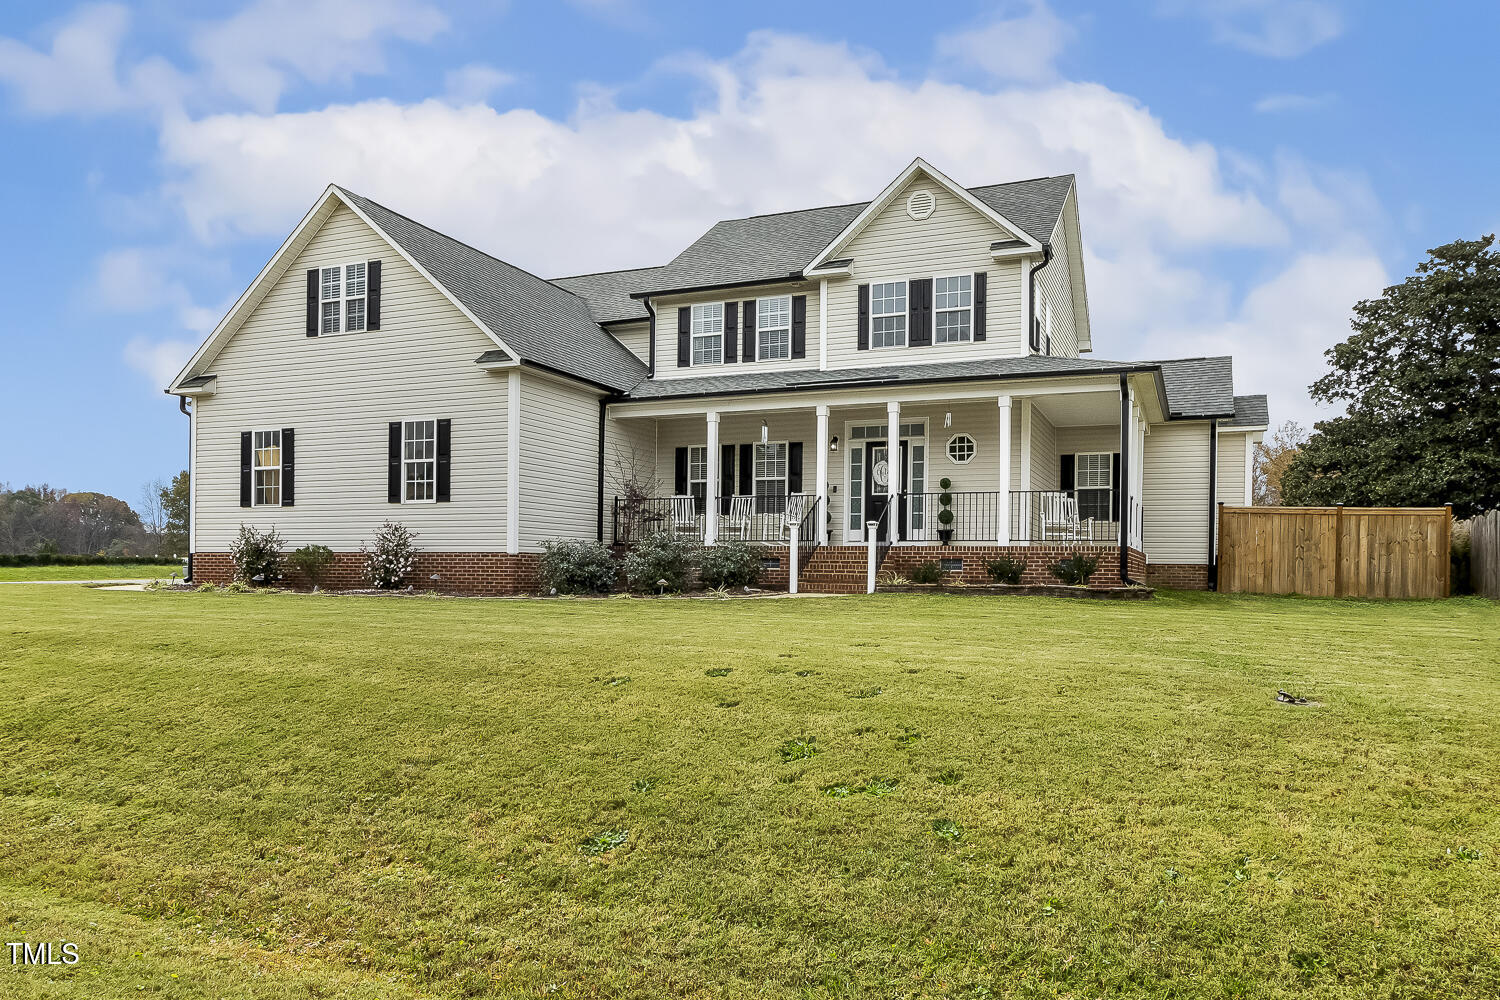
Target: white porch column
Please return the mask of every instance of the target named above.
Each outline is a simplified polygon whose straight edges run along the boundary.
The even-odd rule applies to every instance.
[[[1010,517],[1011,447],[1011,419],[1012,399],[1011,395],[1000,395],[997,400],[999,409],[999,439],[998,444],[999,488],[997,544],[1003,546],[1011,544]]]
[[[512,369],[507,376],[507,414],[506,483],[507,509],[506,552],[513,555],[519,553],[520,503],[520,473],[521,465],[520,442],[521,404],[521,378],[519,369]]]
[[[899,540],[900,511],[899,506],[902,487],[902,468],[900,444],[900,403],[892,401],[887,403],[888,417],[888,435],[887,439],[888,473],[887,493],[889,498],[888,519],[888,540],[893,543]]]
[[[719,412],[710,411],[706,414],[707,428],[706,467],[706,488],[704,534],[704,545],[716,544],[719,520],[719,466],[720,462],[719,447]]]
[[[1024,397],[1019,402],[1020,443],[1019,464],[1019,489],[1022,493],[1017,502],[1019,531],[1013,541],[1031,542],[1032,504],[1033,498],[1030,493],[1032,489],[1033,401]]]
[[[818,545],[828,545],[828,455],[829,433],[829,405],[819,403],[816,407],[816,495],[821,509],[816,515],[816,537]]]

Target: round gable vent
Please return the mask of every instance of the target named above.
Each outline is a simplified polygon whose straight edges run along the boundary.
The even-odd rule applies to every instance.
[[[909,216],[915,220],[924,220],[931,216],[935,209],[935,198],[931,191],[923,189],[913,192],[907,200],[906,209]]]

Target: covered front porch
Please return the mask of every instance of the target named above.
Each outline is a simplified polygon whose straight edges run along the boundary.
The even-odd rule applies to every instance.
[[[610,407],[605,461],[606,540],[624,546],[661,531],[707,544],[734,538],[767,545],[854,546],[874,540],[883,546],[1125,546],[1141,549],[1141,462],[1147,421],[1130,380],[1116,375],[1019,384],[905,385],[888,389],[835,390],[621,404]]]

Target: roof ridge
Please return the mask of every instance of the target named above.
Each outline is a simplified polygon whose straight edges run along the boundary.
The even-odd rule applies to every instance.
[[[667,265],[650,265],[641,267],[625,268],[614,270],[605,270],[561,276],[550,279],[545,279],[553,282],[578,278],[590,277],[608,274],[622,274],[659,269]]]
[[[351,195],[378,207],[412,224],[420,227],[477,254],[556,289],[585,304],[583,297],[569,289],[556,284],[553,279],[544,278],[530,271],[436,229],[431,226],[375,200],[335,183],[332,186],[343,193]]]

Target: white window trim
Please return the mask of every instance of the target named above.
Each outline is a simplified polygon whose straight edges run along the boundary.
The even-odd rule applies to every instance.
[[[1082,491],[1103,491],[1108,495],[1113,489],[1113,452],[1074,452],[1074,499],[1081,499],[1079,495]],[[1088,486],[1080,485],[1079,473],[1081,464],[1078,460],[1084,457],[1103,458],[1106,471],[1105,485],[1101,486],[1094,485]],[[1107,502],[1104,520],[1110,520],[1110,513],[1113,508],[1113,502]],[[1083,513],[1081,505],[1079,511],[1081,517]]]
[[[1052,311],[1049,298],[1044,301],[1044,329],[1043,352],[1046,356],[1051,356],[1052,336]]]
[[[350,260],[337,263],[318,265],[319,300],[318,305],[318,336],[336,336],[348,333],[369,333],[368,317],[369,260]],[[356,296],[347,296],[347,268],[354,265],[364,265],[364,293]],[[323,271],[336,267],[339,271],[339,296],[334,298],[324,298],[323,293]],[[331,302],[337,302],[340,328],[336,331],[324,331],[323,326],[323,311],[324,305]],[[357,301],[363,303],[363,326],[358,330],[349,330],[347,324],[348,302]]]
[[[970,464],[977,455],[978,451],[977,441],[972,435],[965,432],[958,432],[951,436],[945,446],[945,454],[950,463],[961,466]],[[965,438],[969,440],[971,446],[971,450],[968,458],[960,460],[954,458],[951,450],[954,442],[960,438]]]
[[[972,343],[974,328],[974,289],[972,272],[958,272],[960,273],[935,274],[930,277],[933,283],[932,333],[932,345],[944,344]],[[939,309],[936,304],[937,284],[938,279],[961,278],[968,276],[970,280],[970,305],[966,307],[958,307]],[[937,341],[937,318],[942,313],[955,313],[963,312],[969,315],[968,336],[959,340],[946,340],[941,342]]]
[[[910,283],[908,279],[873,280],[870,283],[870,320],[869,341],[871,350],[889,350],[904,349],[910,345],[909,313],[910,305]],[[884,284],[898,284],[903,286],[902,300],[908,304],[901,311],[889,313],[875,313],[875,286]],[[875,322],[877,318],[898,317],[902,318],[902,335],[899,342],[891,345],[875,345]]]
[[[689,305],[689,367],[699,367],[720,366],[724,364],[727,353],[727,301],[693,303]],[[716,336],[711,333],[692,333],[694,309],[707,309],[716,305],[720,308],[720,329],[717,335],[720,342],[720,358],[718,362],[706,361],[697,363],[693,359],[697,353],[696,344],[699,338],[706,338]]]
[[[687,479],[686,483],[687,495],[695,497],[699,496],[693,493],[693,486],[697,483],[703,484],[703,496],[706,502],[707,492],[708,458],[707,445],[688,445]],[[693,475],[694,462],[692,454],[693,450],[700,450],[704,453],[702,463],[703,475],[702,479],[695,479]]]
[[[433,504],[437,503],[438,455],[438,420],[434,417],[422,416],[402,419],[401,448],[401,503],[405,505],[416,505]],[[406,458],[407,425],[411,423],[425,423],[430,422],[433,426],[433,459],[432,498],[417,500],[407,499],[407,466],[425,461],[421,459],[410,459]]]
[[[756,361],[775,361],[790,360],[792,356],[792,294],[767,296],[755,299],[756,319],[755,337],[756,341]],[[762,328],[760,324],[760,303],[773,300],[785,300],[787,305],[786,313],[787,321],[785,326]],[[766,330],[786,331],[786,355],[782,357],[766,357],[761,354],[766,341],[761,334]]]
[[[763,443],[755,442],[752,447],[751,458],[751,484],[752,510],[756,513],[780,513],[780,511],[761,511],[757,502],[759,495],[757,485],[762,482],[783,484],[779,495],[784,498],[789,494],[790,468],[790,453],[789,442],[785,440],[778,441],[770,440]],[[787,471],[782,477],[762,477],[758,474],[760,448],[770,449],[778,446],[782,448]]]
[[[264,428],[252,431],[251,440],[252,450],[251,487],[252,507],[278,507],[282,505],[284,483],[279,476],[284,464],[284,454],[280,428]],[[278,472],[277,498],[275,502],[263,502],[258,499],[260,491],[257,484],[258,472],[273,470]],[[259,465],[259,448],[255,447],[257,435],[270,434],[274,435],[277,463],[273,465]]]

